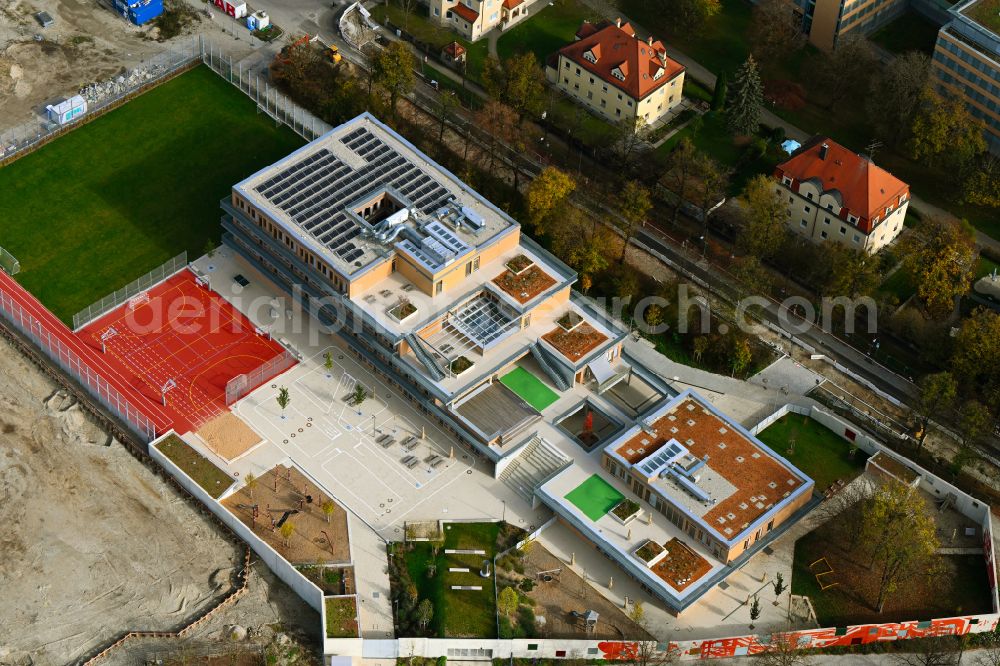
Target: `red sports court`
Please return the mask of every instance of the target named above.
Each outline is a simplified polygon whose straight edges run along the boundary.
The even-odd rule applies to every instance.
[[[101,356],[103,360],[129,383],[133,391],[158,404],[165,402],[163,409],[173,420],[175,430],[182,433],[193,429],[227,409],[225,384],[238,375],[248,374],[286,352],[279,344],[255,328],[254,324],[218,295],[200,283],[191,271],[184,270],[80,329],[76,335]],[[246,390],[251,390],[268,380],[270,376],[262,376]],[[278,365],[271,376],[294,364],[290,361]]]

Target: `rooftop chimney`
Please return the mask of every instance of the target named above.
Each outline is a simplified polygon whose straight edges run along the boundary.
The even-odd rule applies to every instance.
[[[819,157],[821,160],[825,160],[828,153],[829,147],[827,143],[823,143],[820,148],[819,153]]]
[[[616,27],[620,28],[621,26],[622,21],[621,17],[617,17],[615,20]]]

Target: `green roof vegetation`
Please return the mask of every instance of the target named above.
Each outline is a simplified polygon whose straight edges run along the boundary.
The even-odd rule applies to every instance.
[[[155,446],[161,452],[210,495],[215,499],[219,497],[231,486],[234,481],[231,477],[175,435],[171,435]]]

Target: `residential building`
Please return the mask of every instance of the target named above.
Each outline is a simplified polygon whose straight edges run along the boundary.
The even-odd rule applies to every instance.
[[[443,26],[451,28],[470,41],[476,41],[495,28],[505,29],[528,17],[528,9],[535,0],[428,0],[429,12],[432,20]]]
[[[684,67],[667,56],[663,43],[650,38],[644,41],[636,37],[635,31],[629,24],[617,19],[594,24],[584,21],[576,35],[576,41],[564,47],[547,62],[546,75],[550,82],[593,112],[614,122],[626,120],[642,120],[647,124],[653,124],[668,114],[681,102],[685,71]]]
[[[996,3],[985,0],[968,0],[949,8],[951,20],[939,31],[932,62],[932,74],[937,90],[944,95],[962,99],[972,115],[984,121],[986,127],[985,136],[992,152],[1000,154],[1000,16]]]
[[[360,357],[461,439],[496,462],[511,453],[512,446],[540,416],[540,411],[506,390],[496,379],[529,357],[560,391],[595,379],[606,384],[630,372],[620,353],[627,332],[571,291],[577,274],[521,233],[519,224],[371,115],[364,113],[234,186],[230,197],[222,201],[224,241],[306,306],[315,318],[339,330]]]
[[[909,0],[797,0],[797,10],[801,14],[803,30],[812,44],[823,51],[832,51],[841,39],[850,34],[867,35],[880,28],[907,11]]]
[[[544,484],[538,492],[548,506],[564,521],[661,600],[672,613],[680,613],[717,584],[807,510],[815,482],[694,391],[688,390],[658,404],[603,447],[599,469],[593,474],[579,462]],[[605,514],[588,506],[588,496],[621,497],[621,501]]]
[[[828,138],[814,138],[801,147],[786,161],[775,168],[776,193],[787,203],[789,229],[816,243],[837,242],[852,248],[873,254],[892,242],[901,233],[909,201],[909,186],[873,163],[869,158],[859,155]]]

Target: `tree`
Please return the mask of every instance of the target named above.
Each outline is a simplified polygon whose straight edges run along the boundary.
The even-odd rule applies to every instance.
[[[623,170],[629,167],[633,158],[644,141],[647,133],[646,122],[644,118],[640,116],[635,118],[624,118],[614,123],[610,148],[618,167]]]
[[[692,343],[692,351],[693,357],[696,362],[700,362],[705,352],[709,346],[709,338],[703,335],[695,337]]]
[[[621,193],[618,204],[621,220],[616,220],[616,224],[622,233],[624,242],[623,243],[619,262],[624,262],[628,246],[637,225],[644,222],[652,206],[652,202],[649,191],[635,180],[630,179],[626,184]]]
[[[824,106],[828,111],[845,98],[848,93],[867,90],[869,80],[879,64],[878,57],[866,36],[853,34],[838,39],[838,43],[831,53],[818,55],[819,60],[813,72],[819,87],[826,94],[827,102]]]
[[[987,433],[992,420],[989,409],[977,400],[968,400],[962,406],[959,412],[959,431],[961,438],[962,446],[968,448],[977,443],[983,435]]]
[[[770,642],[765,650],[754,655],[754,662],[763,666],[796,666],[805,663],[806,652],[798,647],[797,633],[791,632],[773,633]]]
[[[930,73],[930,59],[926,54],[916,51],[909,51],[892,59],[889,63],[876,69],[871,79],[866,100],[867,106],[867,117],[881,137],[887,140],[894,146],[899,146],[909,133],[917,106],[913,101],[920,99],[928,85]]]
[[[787,236],[786,221],[788,217],[787,208],[769,175],[758,174],[747,183],[741,199],[746,215],[746,221],[736,243],[741,250],[762,260],[768,259],[780,250]]]
[[[962,99],[957,96],[943,97],[928,88],[923,92],[918,109],[913,119],[912,128],[911,150],[914,158],[951,171],[955,176],[959,176],[978,154],[984,152],[987,146],[983,133],[985,128],[983,121],[971,115]]]
[[[666,169],[661,179],[664,186],[672,195],[671,200],[671,223],[676,225],[680,211],[687,199],[696,182],[696,159],[697,151],[689,137],[684,137],[676,145],[667,158]]]
[[[283,413],[284,411],[290,403],[290,397],[289,390],[283,386],[279,388],[276,400]]]
[[[711,104],[711,111],[718,113],[724,110],[728,87],[726,73],[722,72],[717,78],[713,93]]]
[[[438,113],[439,129],[437,141],[439,148],[443,145],[443,138],[447,122],[451,117],[454,110],[459,104],[458,98],[454,91],[446,91],[441,92],[438,96],[438,104],[437,111]]]
[[[953,637],[937,637],[921,638],[913,640],[911,649],[894,655],[893,661],[901,666],[952,666],[961,663],[962,643]]]
[[[579,272],[581,276],[593,276],[606,269],[609,264],[606,249],[612,246],[614,240],[610,231],[601,225],[588,234],[585,230],[579,237],[577,241],[567,255],[567,263]]]
[[[707,227],[708,219],[711,208],[724,199],[729,182],[730,170],[705,153],[697,152],[695,159],[695,169],[696,179],[693,196],[695,204],[701,209],[703,229]]]
[[[1000,633],[995,628],[992,632],[977,634],[979,648],[976,660],[974,663],[978,666],[1000,666]]]
[[[372,61],[372,74],[374,82],[383,88],[388,93],[392,121],[396,122],[397,112],[397,99],[412,90],[415,82],[414,69],[415,63],[414,58],[407,44],[401,41],[391,41],[388,46],[379,51]]]
[[[328,373],[332,371],[334,363],[333,358],[332,352],[326,351],[324,354],[324,367]]]
[[[940,544],[936,535],[936,526],[927,504],[920,495],[911,488],[897,481],[891,480],[883,484],[866,500],[861,503],[860,541],[870,559],[870,566],[875,568],[878,580],[874,607],[878,612],[882,612],[888,599],[904,583],[917,577],[928,575]]]
[[[756,256],[747,255],[737,259],[730,268],[730,273],[736,278],[740,295],[744,298],[751,295],[766,295],[771,287],[771,275]]]
[[[802,20],[796,12],[797,6],[790,0],[762,0],[754,6],[749,31],[749,37],[753,52],[763,61],[776,61],[799,49],[805,42],[805,34],[802,29]]]
[[[355,384],[355,386],[351,396],[351,403],[355,406],[359,406],[367,399],[368,395],[366,390],[360,382]]]
[[[976,308],[971,315],[964,318],[954,341],[952,357],[950,363],[952,373],[960,385],[972,391],[984,392],[990,388],[1000,385],[1000,316],[986,307]]]
[[[644,606],[642,601],[636,600],[632,602],[632,607],[629,611],[628,616],[635,624],[641,624],[644,618]]]
[[[540,112],[544,102],[545,88],[544,74],[533,52],[527,51],[501,61],[494,56],[488,56],[481,75],[483,86],[492,99],[503,103],[513,109],[521,122],[528,115],[533,115]]]
[[[326,518],[328,525],[331,521],[332,516],[336,509],[335,503],[331,499],[326,499],[320,504],[320,508]]]
[[[564,206],[570,194],[575,190],[576,184],[572,177],[555,167],[549,166],[542,170],[529,186],[525,198],[525,203],[528,220],[536,234],[544,235],[557,216],[559,212]]]
[[[772,586],[776,598],[772,605],[778,606],[779,602],[778,598],[786,588],[782,572],[777,572]]]
[[[419,624],[422,629],[426,628],[434,616],[434,610],[433,603],[428,599],[424,599],[418,604],[416,612],[416,618]]]
[[[831,244],[825,251],[823,257],[826,276],[821,287],[822,296],[845,296],[856,297],[870,294],[880,282],[879,263],[862,251],[838,244]]]
[[[204,248],[204,254],[209,258],[213,258],[215,254],[216,250],[216,245],[211,239],[207,239]]]
[[[498,595],[497,604],[498,610],[510,619],[516,613],[519,603],[519,598],[517,593],[512,587],[508,586],[502,589]]]
[[[936,319],[945,318],[953,312],[957,298],[967,293],[971,287],[977,256],[974,232],[968,225],[943,217],[933,217],[923,220],[918,229],[900,244],[904,254],[904,264],[917,286],[917,295],[929,315]]]
[[[744,372],[749,365],[752,359],[752,352],[749,341],[746,337],[734,334],[732,334],[729,352],[729,363],[733,377],[740,375]]]
[[[912,404],[911,412],[917,420],[919,433],[917,437],[918,448],[922,446],[926,438],[930,422],[934,418],[949,411],[953,405],[957,394],[958,386],[952,374],[946,371],[935,373],[923,376],[918,383],[920,391],[916,399]]]
[[[677,30],[682,33],[698,33],[704,29],[707,23],[721,11],[721,0],[658,0],[659,7],[665,16],[670,16]]]
[[[294,525],[291,520],[286,519],[279,529],[279,532],[283,540],[285,547],[289,546],[291,536],[294,534],[295,530]]]
[[[763,101],[763,88],[757,64],[751,54],[745,62],[737,71],[733,81],[729,88],[729,94],[726,105],[726,115],[727,125],[733,134],[744,135],[753,135],[758,131]]]
[[[975,161],[972,167],[962,179],[962,201],[972,204],[987,207],[1000,208],[1000,159],[989,153],[983,153]]]
[[[515,111],[510,107],[496,100],[490,100],[484,104],[482,108],[476,112],[475,119],[477,127],[485,133],[487,141],[488,159],[488,172],[492,175],[494,174],[497,151],[504,143],[510,143],[517,133],[517,117]]]
[[[256,485],[258,480],[256,476],[251,472],[247,472],[244,478],[244,484],[248,492],[249,497],[252,501],[253,497],[253,491]]]
[[[752,599],[749,611],[750,617],[750,625],[751,631],[754,626],[754,622],[759,618],[761,613],[761,609],[758,596],[755,593],[752,597]]]

